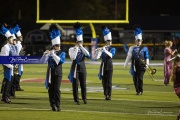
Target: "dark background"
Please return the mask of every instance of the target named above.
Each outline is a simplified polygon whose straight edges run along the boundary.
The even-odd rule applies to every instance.
[[[106,24],[111,30],[113,39],[113,43],[117,43],[124,44],[134,43],[133,24],[139,24],[143,31],[143,44],[147,44],[149,48],[150,55],[152,59],[163,59],[163,52],[164,46],[163,42],[166,40],[172,40],[174,44],[174,48],[180,50],[180,0],[129,0],[129,24]],[[81,19],[92,20],[121,20],[125,19],[125,0],[40,0],[40,19],[44,19],[51,20],[49,19],[62,20],[74,20]],[[36,24],[36,0],[1,0],[0,9],[0,23],[3,24],[5,23],[10,24],[13,22],[17,22],[21,27],[21,31],[25,39],[25,42],[28,38],[30,41],[30,43],[24,42],[23,44],[26,49],[26,52],[32,55],[40,55],[47,49],[46,45],[52,45],[49,37],[48,30],[44,31],[39,29],[45,24]],[[84,42],[91,43],[92,34],[90,29],[89,24],[83,24]],[[96,30],[98,41],[98,45],[104,41],[101,29],[102,24],[93,24]],[[117,50],[116,58],[125,58],[126,56],[123,46],[116,46]],[[68,49],[73,44],[63,44],[61,48],[67,53]],[[74,41],[68,36],[63,36],[60,41]],[[0,35],[0,46],[2,46],[5,40],[6,40],[4,36]],[[72,28],[73,24],[60,24],[58,25],[65,26],[69,26]],[[39,37],[29,37],[33,34],[39,34]],[[87,46],[90,50],[92,46]],[[150,46],[151,43],[154,46]]]
[[[111,20],[118,19],[124,19],[125,15],[124,13],[125,7],[125,0],[40,0],[40,9],[41,13],[40,15],[40,19],[72,19],[70,20],[79,19],[96,19],[101,20],[106,19],[104,20],[113,19]],[[174,30],[178,30],[180,27],[180,9],[179,11],[180,1],[178,0],[139,0],[129,0],[129,24],[116,24],[116,27],[122,27],[125,29],[132,29],[133,24],[139,24],[145,29],[151,29],[155,30],[159,29]],[[0,11],[0,24],[5,22],[10,24],[13,21],[18,21],[24,29],[28,29],[39,28],[40,24],[36,24],[36,0],[1,0]],[[109,26],[115,26],[113,24]]]
[[[130,0],[130,26],[134,24],[134,23],[138,23],[142,25],[144,29],[163,30],[179,30],[180,26],[180,11],[179,9],[180,5],[180,1],[178,0],[162,0],[164,1],[158,0]]]

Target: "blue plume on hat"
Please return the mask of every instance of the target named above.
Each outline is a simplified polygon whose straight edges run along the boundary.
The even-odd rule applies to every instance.
[[[21,29],[18,24],[15,24],[14,28],[13,26],[14,31],[14,35],[15,33],[18,37],[21,36],[21,30],[20,32]]]
[[[139,25],[135,25],[134,28],[134,30],[135,40],[139,40],[137,39],[142,40],[142,31]]]
[[[8,29],[6,27],[5,28],[3,24],[0,29],[0,33],[8,38],[8,37],[12,36]]]
[[[21,29],[15,20],[14,22],[13,20],[12,27],[14,30],[14,34],[18,35],[16,36],[18,37],[22,36],[20,29],[21,31]]]
[[[74,26],[75,33],[76,35],[77,41],[83,41],[83,36],[82,38],[83,34],[82,28],[79,22],[77,22]]]
[[[13,34],[14,34],[14,29],[13,28],[9,28],[10,33]]]
[[[102,26],[101,28],[103,31],[104,40],[106,41],[107,40],[112,40],[111,33],[111,32],[106,26]]]
[[[102,26],[103,34],[105,36],[110,33],[110,31],[106,26]]]
[[[57,28],[56,24],[51,24],[49,30],[51,40],[52,44],[52,45],[59,44],[60,44],[60,38],[61,34],[59,29]]]
[[[134,35],[137,36],[138,34],[142,34],[142,30],[140,28],[136,28],[134,31]]]
[[[13,39],[16,39],[15,32],[13,28],[9,28],[9,31],[13,37]]]
[[[61,36],[60,31],[55,24],[52,24],[49,29],[50,31],[50,37],[52,40],[58,36]]]
[[[22,29],[20,28],[19,25],[16,24],[13,28],[15,33],[16,33]]]
[[[7,31],[9,31],[7,28],[2,25],[0,29],[0,33],[3,35],[5,35]]]

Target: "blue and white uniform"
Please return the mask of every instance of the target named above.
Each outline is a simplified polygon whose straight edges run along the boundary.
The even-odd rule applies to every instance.
[[[1,54],[0,55],[3,56],[14,56],[16,54],[14,50],[13,49],[12,45],[8,43],[7,44],[3,46],[1,50]],[[9,81],[11,81],[11,78],[13,74],[13,64],[3,64],[4,68],[4,77]]]
[[[51,24],[49,30],[51,40],[52,44],[53,50],[49,51],[49,53],[43,55],[47,57],[47,60],[48,64],[47,68],[45,84],[47,89],[48,89],[49,101],[51,108],[52,106],[52,111],[59,111],[61,110],[60,107],[61,94],[60,89],[62,78],[63,74],[62,65],[66,60],[66,53],[60,50],[60,35],[61,37],[60,31],[57,27],[56,24]]]
[[[68,77],[72,84],[73,94],[74,102],[77,104],[79,104],[78,86],[78,83],[80,83],[81,91],[82,100],[84,101],[84,105],[85,104],[87,103],[86,92],[86,71],[85,58],[90,58],[90,53],[84,48],[82,44],[83,42],[83,32],[81,27],[79,23],[77,23],[74,25],[74,29],[76,36],[76,46],[70,48],[69,51],[69,55],[72,61],[70,72],[68,76]]]
[[[126,68],[128,64],[128,63],[131,59],[131,64],[130,73],[133,77],[134,86],[135,86],[137,96],[138,95],[142,95],[143,91],[143,77],[146,70],[146,65],[147,63],[148,66],[149,64],[149,57],[148,48],[146,47],[141,46],[142,40],[142,32],[140,28],[136,28],[134,32],[135,34],[135,41],[137,45],[132,46],[129,48],[127,56],[125,62],[124,67]],[[146,63],[146,64],[145,65],[144,62]]]
[[[106,27],[102,27],[103,29],[104,40],[107,42],[107,45],[100,49],[96,49],[95,52],[95,56],[94,54],[95,58],[93,59],[98,60],[99,58],[103,58],[102,59],[100,67],[100,70],[98,76],[101,81],[102,79],[102,84],[104,92],[105,99],[107,100],[111,100],[112,86],[112,81],[113,69],[113,65],[112,60],[115,55],[116,51],[116,49],[112,47],[110,47],[112,40],[111,34],[110,30]]]

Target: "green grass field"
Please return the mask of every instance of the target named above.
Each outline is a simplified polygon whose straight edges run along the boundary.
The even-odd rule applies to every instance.
[[[51,109],[49,103],[47,90],[45,89],[44,82],[25,82],[26,79],[32,79],[37,78],[44,79],[47,65],[43,64],[43,65],[37,64],[39,65],[30,64],[32,65],[24,65],[24,72],[22,77],[21,86],[25,91],[16,91],[16,98],[12,98],[12,103],[6,104],[0,101],[0,120],[65,120],[175,120],[176,116],[179,111],[180,105],[179,98],[174,94],[173,89],[173,84],[171,81],[169,86],[164,86],[163,81],[163,66],[153,66],[151,67],[157,69],[157,72],[154,76],[156,81],[152,81],[148,74],[145,72],[144,81],[144,92],[142,96],[135,95],[135,91],[131,75],[129,73],[129,65],[126,69],[121,65],[114,65],[113,81],[112,100],[108,101],[104,100],[103,92],[101,82],[97,76],[99,69],[99,65],[95,64],[87,64],[87,94],[88,104],[83,104],[82,99],[79,106],[74,103],[71,88],[71,84],[66,82],[62,82],[61,87],[61,112],[54,112],[49,109]],[[67,78],[70,68],[70,64],[63,64],[63,80],[67,80]],[[122,59],[118,62],[124,62]],[[1,82],[3,78],[1,74]],[[79,95],[81,99],[80,93],[79,91]]]

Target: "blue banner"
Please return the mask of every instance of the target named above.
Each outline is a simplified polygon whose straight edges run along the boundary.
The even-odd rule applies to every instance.
[[[0,56],[0,64],[43,64],[47,63],[48,57],[49,56]]]
[[[92,38],[91,41],[91,58],[93,61],[94,58],[94,56],[95,52],[94,54],[96,47],[97,49],[97,45],[98,39],[96,38]]]

